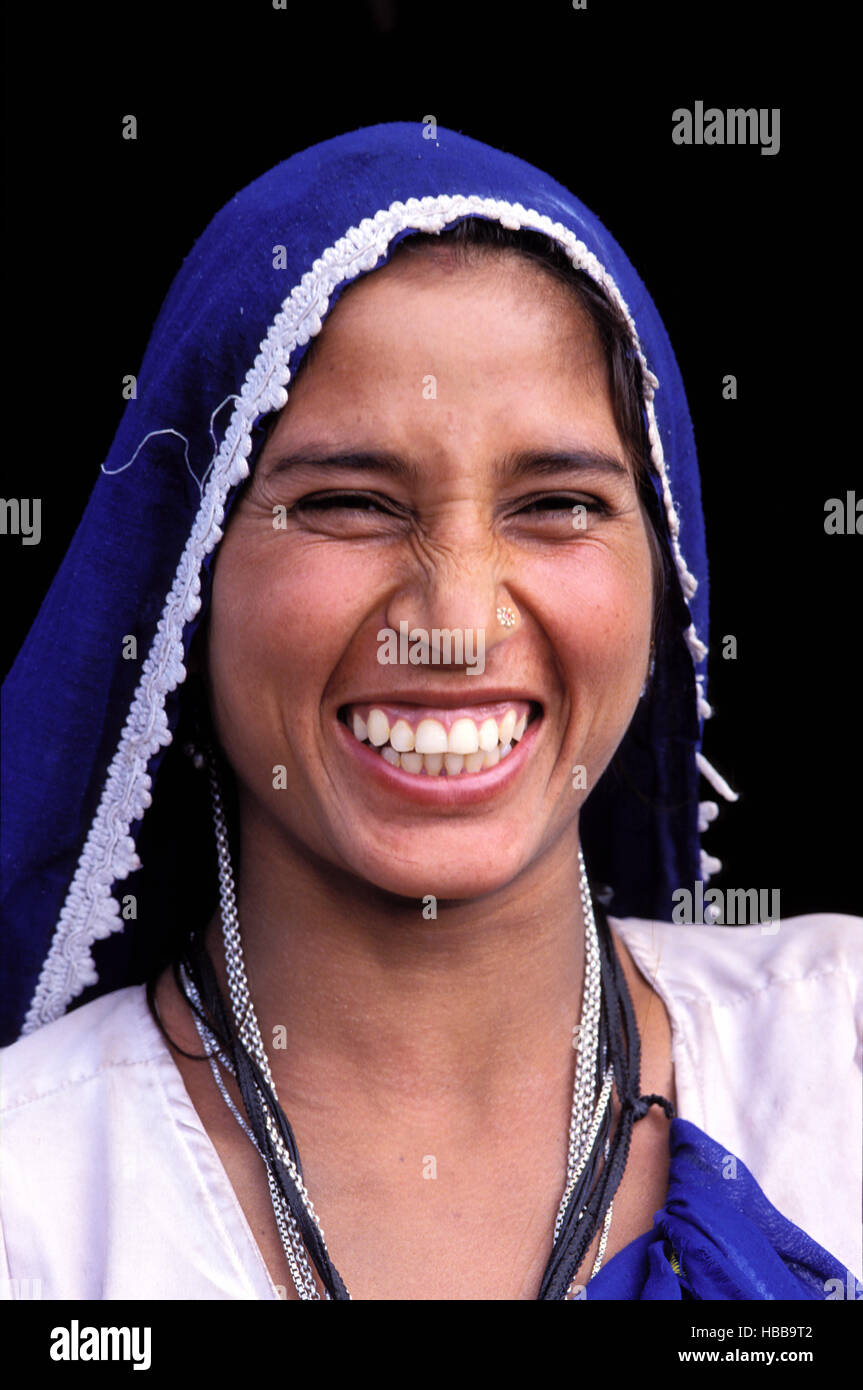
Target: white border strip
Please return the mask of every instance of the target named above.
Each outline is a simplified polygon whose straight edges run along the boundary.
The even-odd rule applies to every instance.
[[[442,195],[397,202],[360,222],[321,255],[283,302],[247,375],[224,438],[213,459],[202,503],[183,551],[115,753],[22,1030],[26,1034],[62,1015],[72,999],[99,979],[91,953],[93,942],[123,928],[119,904],[111,895],[111,885],[142,866],[128,829],[151,804],[152,781],[146,769],[159,748],[173,741],[165,710],[166,696],[185,680],[183,637],[185,626],[200,612],[201,563],[220,541],[228,491],[248,476],[252,425],[258,415],[282,408],[288,400],[289,362],[293,350],[320,332],[334,287],[376,267],[395,235],[404,230],[435,232],[468,215],[484,216],[510,229],[524,228],[546,233],[564,247],[572,262],[602,286],[625,315],[643,371],[651,457],[659,477],[677,572],[687,601],[696,591],[697,581],[687,567],[679,545],[679,522],[672,496],[652,400],[659,381],[648,369],[631,314],[616,284],[594,254],[564,225],[518,203],[474,196]],[[695,664],[703,660],[708,651],[691,626],[684,635]]]

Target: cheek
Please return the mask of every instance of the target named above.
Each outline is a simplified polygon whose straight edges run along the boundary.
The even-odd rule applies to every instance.
[[[214,577],[210,626],[210,671],[214,700],[234,714],[262,713],[265,728],[279,708],[309,708],[309,692],[314,693],[313,707],[317,707],[324,684],[343,653],[346,638],[368,607],[371,578],[369,563],[358,556],[346,565],[341,557],[336,565],[332,545],[319,540],[290,546],[286,538],[241,526],[223,540]]]
[[[579,685],[595,682],[607,689],[609,682],[617,681],[626,689],[631,684],[641,688],[650,638],[652,611],[652,585],[649,553],[645,537],[643,555],[623,558],[599,547],[586,547],[575,562],[556,575],[554,586],[545,588],[554,598],[547,625],[558,651],[563,655],[568,675]]]

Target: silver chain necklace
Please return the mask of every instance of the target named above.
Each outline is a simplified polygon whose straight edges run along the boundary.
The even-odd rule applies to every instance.
[[[599,1049],[599,1028],[601,1004],[601,974],[597,931],[583,855],[579,847],[580,892],[585,933],[585,971],[568,1147],[566,1180],[554,1228],[554,1237],[557,1241],[571,1195],[591,1155],[609,1104],[614,1078],[612,1065],[607,1066],[598,1100],[595,1096]],[[240,936],[235,887],[226,822],[218,777],[211,758],[207,758],[219,865],[220,907],[228,985],[234,1022],[241,1044],[259,1066],[277,1104],[278,1098],[249,988]],[[193,1017],[221,1096],[265,1163],[273,1211],[293,1282],[301,1300],[321,1299],[295,1215],[279,1188],[271,1164],[228,1092],[219,1067],[235,1077],[234,1069],[211,1030],[192,1009]],[[291,1158],[261,1087],[256,1087],[267,1131],[300,1201],[317,1230],[324,1250],[326,1245],[321,1224],[295,1163]],[[607,1210],[591,1278],[598,1273],[604,1257],[613,1210],[613,1201]],[[203,1013],[200,996],[184,966],[180,971],[187,998]],[[578,1296],[574,1278],[567,1291],[566,1299]],[[609,1139],[605,1140],[604,1155],[608,1159]]]

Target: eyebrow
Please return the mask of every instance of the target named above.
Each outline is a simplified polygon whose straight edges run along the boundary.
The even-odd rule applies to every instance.
[[[501,460],[496,471],[515,480],[564,472],[587,472],[609,474],[631,479],[630,469],[615,455],[602,450],[576,448],[578,449],[518,451]],[[422,472],[410,459],[385,451],[324,451],[310,448],[299,452],[278,456],[267,468],[268,477],[302,468],[345,469],[380,472],[407,483],[417,483]]]

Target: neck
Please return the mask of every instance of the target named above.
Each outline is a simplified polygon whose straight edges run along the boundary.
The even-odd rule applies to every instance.
[[[436,902],[437,919],[423,916],[424,901],[396,897],[314,859],[287,842],[283,832],[252,816],[245,816],[237,897],[241,939],[251,994],[278,1093],[284,1107],[350,1094],[352,1105],[380,1112],[395,1103],[441,1105],[449,1112],[481,1118],[510,1103],[519,1087],[536,1094],[553,1083],[571,1086],[573,1028],[580,1018],[584,952],[577,840],[563,838],[519,878],[479,901]],[[208,947],[227,999],[221,919],[217,912],[208,928]]]

